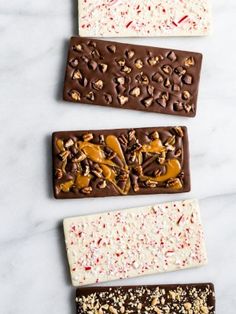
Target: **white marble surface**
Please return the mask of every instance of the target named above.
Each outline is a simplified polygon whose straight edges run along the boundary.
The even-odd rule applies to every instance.
[[[163,283],[213,281],[216,287],[217,301],[217,313],[236,314],[236,277],[235,273],[236,255],[235,245],[236,239],[236,218],[235,131],[236,103],[235,98],[236,78],[235,74],[236,46],[235,37],[236,21],[235,16],[236,4],[234,0],[215,0],[213,4],[214,13],[214,34],[207,38],[128,39],[134,43],[189,49],[203,52],[204,59],[197,118],[189,119],[91,106],[70,104],[61,101],[62,84],[66,51],[65,46],[67,39],[77,30],[75,6],[71,0],[11,1],[0,0],[0,139],[1,162],[0,199],[1,204],[0,233],[0,314],[37,314],[45,313],[56,314],[75,313],[73,301],[74,290],[70,284],[65,256],[61,223],[63,217],[68,216],[155,203],[160,201],[194,197],[199,198],[201,207],[209,258],[209,265],[202,268],[124,281],[121,283]],[[57,130],[94,128],[131,127],[164,125],[185,124],[189,127],[191,146],[192,192],[185,195],[123,197],[104,199],[57,201],[52,198],[51,185],[50,132]]]

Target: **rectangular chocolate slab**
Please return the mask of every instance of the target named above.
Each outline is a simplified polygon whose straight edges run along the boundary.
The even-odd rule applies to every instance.
[[[99,40],[86,38],[72,37],[70,42],[65,81],[64,88],[64,100],[74,102],[145,111],[191,117],[195,116],[196,112],[197,100],[202,58],[200,53],[134,45]]]
[[[114,211],[93,215],[68,218],[64,220],[64,230],[67,253],[73,286],[78,286],[114,280],[141,276],[201,266],[207,264],[207,257],[199,208],[197,200],[187,200],[183,201],[171,202],[138,208],[127,209],[119,211]]]
[[[183,127],[155,127],[150,128],[124,129],[107,130],[55,132],[53,135],[53,150],[54,194],[56,198],[75,198],[146,194],[173,193],[188,192],[190,188],[189,159],[187,129]]]
[[[80,36],[97,37],[136,37],[171,36],[204,36],[209,34],[211,26],[211,19],[210,0],[183,0],[179,1],[167,0],[158,1],[148,0],[113,0],[109,1],[105,0],[79,0],[79,32]]]
[[[81,314],[88,314],[92,313],[105,314],[122,314],[126,313],[135,314],[169,314],[173,313],[178,314],[215,314],[215,298],[214,285],[211,283],[199,283],[195,284],[183,284],[161,285],[135,286],[116,286],[80,288],[76,290],[76,313]]]

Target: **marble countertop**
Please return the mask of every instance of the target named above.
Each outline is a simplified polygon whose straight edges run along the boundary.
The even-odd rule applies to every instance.
[[[213,1],[214,33],[208,38],[121,39],[128,42],[198,51],[204,53],[204,59],[197,118],[191,119],[84,105],[67,104],[61,100],[67,42],[69,37],[76,32],[76,0],[6,1],[1,0],[0,6],[0,135],[1,166],[0,195],[1,213],[0,230],[0,314],[37,314],[41,313],[60,314],[75,314],[73,299],[75,292],[70,283],[61,224],[63,218],[69,216],[132,207],[159,202],[193,197],[199,199],[204,226],[209,259],[208,266],[201,268],[136,279],[124,280],[122,284],[144,284],[177,283],[211,281],[215,283],[217,300],[217,313],[235,314],[236,302],[236,277],[235,273],[236,257],[236,189],[235,158],[236,154],[235,135],[236,108],[235,93],[236,84],[235,67],[236,42],[234,33],[236,28],[235,10],[236,4],[235,0],[217,0]],[[55,130],[173,125],[184,124],[189,127],[192,177],[192,192],[182,195],[160,195],[81,200],[58,201],[52,198],[51,179],[50,134]]]

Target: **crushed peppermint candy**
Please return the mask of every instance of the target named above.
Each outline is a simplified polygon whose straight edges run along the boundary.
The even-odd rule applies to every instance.
[[[210,0],[164,0],[160,1],[152,0],[100,0],[79,0],[79,35],[86,37],[106,37],[151,36],[203,36],[209,34],[211,26],[211,19]]]
[[[181,201],[159,204],[152,206],[136,208],[93,215],[68,218],[64,220],[64,230],[68,257],[73,285],[78,286],[111,280],[127,278],[144,275],[201,266],[207,263],[207,256],[203,237],[203,233],[198,204],[196,200]]]

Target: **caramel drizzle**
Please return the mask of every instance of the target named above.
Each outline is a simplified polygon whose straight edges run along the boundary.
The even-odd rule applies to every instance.
[[[94,162],[98,163],[102,169],[104,178],[108,181],[112,183],[117,190],[123,195],[127,195],[131,187],[130,177],[128,177],[125,186],[123,190],[117,185],[116,178],[116,170],[110,167],[120,168],[117,164],[110,160],[106,158],[105,154],[100,145],[87,142],[78,141],[77,145],[84,154],[90,159]],[[166,167],[166,173],[162,175],[156,177],[144,176],[140,176],[140,179],[144,181],[151,180],[155,182],[163,182],[169,179],[177,177],[181,171],[181,165],[178,159],[170,159],[165,162],[163,166]],[[156,139],[148,144],[144,144],[140,150],[136,154],[140,166],[142,163],[142,153],[161,154],[166,152],[166,147],[162,143],[161,139]],[[77,188],[81,189],[89,186],[92,177],[90,174],[87,176],[82,175],[80,170],[75,180],[70,180],[64,183],[60,184],[61,191],[68,192],[75,182]],[[126,162],[124,154],[119,141],[117,137],[113,135],[108,135],[105,140],[107,146],[115,152],[123,164],[123,169],[129,172],[129,168]],[[59,151],[61,152],[65,151],[64,144],[62,140],[58,140],[56,144]],[[64,172],[67,160],[64,160],[62,167]]]

